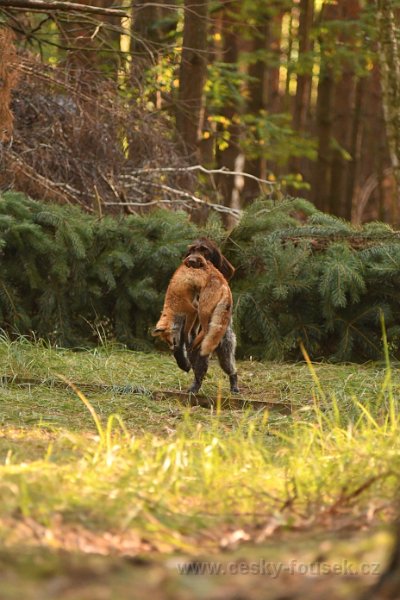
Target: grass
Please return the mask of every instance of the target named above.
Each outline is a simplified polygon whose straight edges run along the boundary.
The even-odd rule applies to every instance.
[[[38,547],[50,556],[59,551],[136,556],[148,553],[213,554],[236,547],[240,541],[261,546],[299,530],[304,538],[321,530],[328,536],[347,530],[357,531],[390,522],[395,512],[400,470],[400,447],[398,398],[400,371],[387,365],[265,364],[248,361],[239,364],[243,408],[223,411],[219,400],[228,395],[228,383],[214,363],[204,386],[205,395],[216,400],[216,409],[182,405],[182,395],[163,395],[166,390],[186,389],[191,377],[179,371],[167,354],[143,354],[109,346],[95,351],[71,352],[21,340],[13,342],[3,339],[0,343],[0,395],[0,542],[10,555]],[[276,403],[276,410],[260,410],[260,402]],[[257,400],[257,410],[251,409],[251,401]]]

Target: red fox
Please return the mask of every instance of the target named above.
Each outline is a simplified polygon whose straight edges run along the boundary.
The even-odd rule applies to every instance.
[[[226,279],[215,266],[200,254],[190,254],[183,262],[173,275],[166,293],[164,305],[161,316],[153,332],[153,336],[159,336],[174,350],[180,342],[179,335],[179,327],[176,327],[177,317],[185,317],[184,336],[185,343],[189,346],[192,329],[198,316],[201,329],[193,341],[192,348],[200,347],[200,356],[207,356],[217,348],[229,325],[232,315],[232,294]]]

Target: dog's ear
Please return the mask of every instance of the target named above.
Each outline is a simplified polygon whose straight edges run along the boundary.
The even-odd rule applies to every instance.
[[[233,276],[235,272],[235,269],[231,263],[221,254],[221,264],[219,268],[220,271],[227,281],[229,281]]]
[[[202,238],[203,243],[208,247],[210,253],[210,257],[208,258],[213,264],[222,274],[228,282],[232,278],[235,272],[235,268],[233,266],[226,258],[222,253],[216,243],[211,240],[207,238]]]
[[[197,252],[198,250],[198,248],[199,240],[197,240],[195,241],[187,247],[187,251],[185,253],[183,258],[186,258],[192,254]]]

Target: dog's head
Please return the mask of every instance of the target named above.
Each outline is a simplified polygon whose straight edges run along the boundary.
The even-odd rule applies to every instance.
[[[194,254],[189,254],[184,260],[183,262],[187,267],[197,269],[206,268],[207,266],[207,261],[205,257],[201,254],[197,253],[192,253]]]
[[[231,264],[224,256],[216,244],[208,238],[203,237],[194,241],[189,247],[185,257],[189,257],[191,255],[202,255],[205,259],[209,261],[220,271],[227,281],[231,279],[236,269]]]

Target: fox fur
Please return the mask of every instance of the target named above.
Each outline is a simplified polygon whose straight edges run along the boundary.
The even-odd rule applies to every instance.
[[[178,317],[185,317],[184,334],[184,343],[194,349],[200,347],[200,356],[207,356],[213,352],[220,343],[230,323],[232,315],[232,295],[228,284],[225,278],[217,268],[201,254],[194,253],[187,256],[172,277],[166,293],[164,305],[161,316],[153,332],[154,336],[159,336],[174,350],[180,343],[180,330],[176,325]],[[190,341],[192,330],[198,317],[201,329],[191,345]]]

